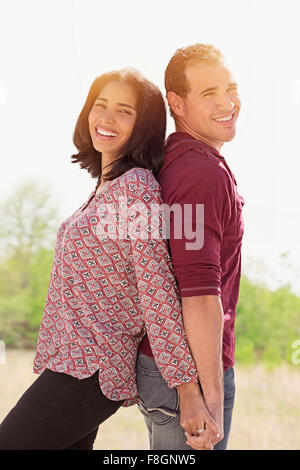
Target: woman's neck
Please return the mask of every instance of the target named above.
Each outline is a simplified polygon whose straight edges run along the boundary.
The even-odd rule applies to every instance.
[[[116,156],[108,155],[104,155],[102,152],[101,161],[101,171],[102,177],[106,178],[105,177],[105,173],[111,169],[109,168],[105,168],[109,165],[114,161],[115,161],[117,157]]]

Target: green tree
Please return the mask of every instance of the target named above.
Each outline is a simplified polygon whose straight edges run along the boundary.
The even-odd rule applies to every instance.
[[[293,341],[300,338],[300,298],[291,292],[289,284],[274,291],[272,291],[262,284],[256,284],[250,281],[246,276],[242,276],[241,280],[240,293],[237,311],[236,346],[236,352],[237,362],[248,364],[257,361],[263,361],[272,367],[278,365],[283,361],[291,363],[292,348],[291,346]]]
[[[2,224],[0,232],[0,337],[8,346],[31,347],[36,339],[37,330],[42,314],[51,267],[55,237],[57,230],[58,218],[56,208],[51,204],[49,190],[31,181],[27,181],[15,190],[13,195],[1,204],[0,209]]]

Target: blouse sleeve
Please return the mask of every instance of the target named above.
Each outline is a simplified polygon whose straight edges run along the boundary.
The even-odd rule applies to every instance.
[[[127,201],[127,229],[131,244],[131,262],[135,272],[141,307],[150,344],[155,361],[163,377],[170,388],[189,382],[196,382],[198,378],[196,369],[184,330],[180,298],[166,241],[163,237],[163,217],[160,208],[162,203],[159,184],[151,173],[146,182],[137,181],[126,184],[124,188],[126,192],[125,196]]]

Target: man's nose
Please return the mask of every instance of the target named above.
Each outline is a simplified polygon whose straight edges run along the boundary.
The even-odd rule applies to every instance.
[[[233,102],[231,97],[226,93],[220,95],[217,103],[219,108],[226,111],[227,112],[231,111],[235,106],[234,102]]]

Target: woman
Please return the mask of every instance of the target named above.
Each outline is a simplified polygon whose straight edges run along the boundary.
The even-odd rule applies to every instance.
[[[149,219],[153,207],[161,204],[160,188],[155,178],[162,164],[166,119],[164,101],[159,90],[133,69],[106,73],[94,81],[75,128],[74,142],[79,152],[72,158],[99,180],[95,189],[86,202],[72,215],[63,222],[58,230],[52,270],[34,360],[34,372],[40,374],[0,425],[0,449],[92,449],[99,425],[117,411],[119,407],[137,403],[137,392],[135,368],[138,345],[147,331],[156,362],[169,387],[174,387],[190,381],[197,381],[196,371],[185,337],[178,294],[166,243],[159,235],[159,227],[155,226],[154,235]]]

